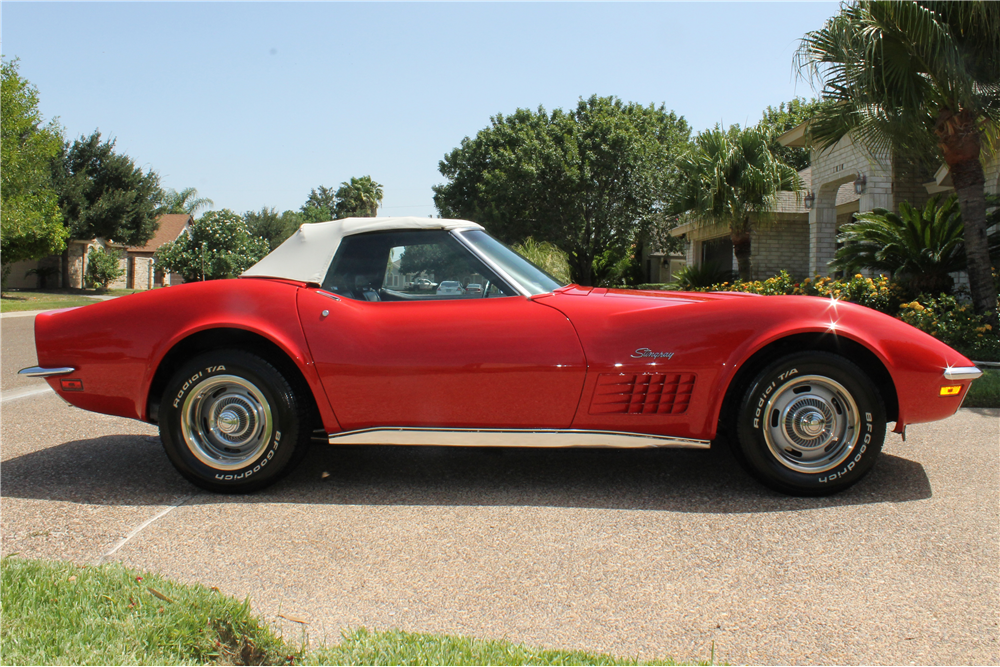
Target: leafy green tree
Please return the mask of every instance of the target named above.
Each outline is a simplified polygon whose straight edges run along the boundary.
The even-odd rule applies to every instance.
[[[719,224],[729,228],[741,280],[751,280],[751,232],[771,222],[779,191],[801,191],[801,182],[795,169],[776,158],[769,149],[774,136],[773,131],[760,127],[741,128],[735,124],[724,132],[719,126],[697,135],[694,148],[677,161],[683,177],[675,210],[707,225]]]
[[[67,236],[51,174],[51,162],[59,153],[62,144],[61,129],[54,119],[46,125],[38,107],[38,90],[19,74],[17,59],[2,63],[2,83],[0,87],[0,252],[3,264],[2,276],[5,281],[12,263],[62,252]]]
[[[337,219],[352,217],[375,217],[379,206],[383,199],[383,190],[381,184],[374,182],[370,176],[352,177],[349,182],[343,182],[336,193],[335,215]]]
[[[967,269],[967,262],[964,247],[964,228],[956,194],[942,200],[940,196],[932,197],[922,209],[913,208],[908,202],[901,202],[898,214],[881,208],[858,215],[856,221],[842,226],[837,239],[840,247],[831,266],[852,274],[860,269],[870,269],[890,276],[907,287],[910,299],[922,293],[933,295],[953,293],[954,281],[949,274]],[[990,236],[990,253],[994,260],[1000,260],[1000,231]],[[991,216],[993,220],[1000,223],[1000,209]],[[1000,203],[993,198],[992,204]]]
[[[609,287],[622,287],[635,285],[645,282],[646,278],[641,265],[641,246],[636,245],[624,250],[609,248],[595,258],[593,264],[593,281],[596,286]]]
[[[188,214],[194,217],[200,210],[213,206],[214,202],[208,198],[199,198],[197,189],[193,187],[188,187],[179,192],[170,188],[164,192],[163,201],[158,214]]]
[[[94,248],[87,254],[87,268],[86,275],[90,283],[99,290],[105,289],[109,284],[122,277],[125,273],[125,268],[122,264],[123,253],[116,250],[103,250],[99,248]]]
[[[492,116],[490,125],[446,155],[438,169],[449,182],[434,187],[436,207],[443,217],[471,219],[482,224],[494,235],[512,245],[529,237],[552,243],[567,253],[573,280],[584,285],[593,285],[594,259],[610,248],[623,255],[659,218],[656,213],[668,205],[676,178],[675,157],[687,147],[690,131],[685,120],[660,107],[624,103],[617,98],[592,96],[569,111],[517,109],[513,114]]]
[[[167,271],[180,273],[186,282],[236,277],[270,252],[267,241],[250,234],[242,217],[228,209],[208,212],[188,228],[188,232],[173,242],[164,245],[155,253],[156,264]]]
[[[843,4],[839,13],[828,21],[822,29],[804,35],[795,59],[801,71],[822,84],[822,97],[831,102],[810,123],[810,135],[817,148],[831,146],[848,133],[875,156],[889,152],[906,159],[925,160],[936,154],[948,165],[958,198],[965,231],[965,244],[973,306],[980,315],[989,312],[992,325],[997,328],[997,289],[992,277],[986,229],[985,179],[981,159],[983,140],[997,140],[1000,124],[1000,3],[977,1],[961,2],[863,0]]]
[[[784,146],[777,140],[780,135],[794,128],[813,117],[823,105],[828,107],[830,103],[818,98],[808,100],[800,96],[790,101],[780,103],[778,107],[768,106],[764,113],[759,126],[772,132],[773,139],[769,147],[773,155],[781,161],[799,171],[810,165],[811,154],[810,148]]]
[[[96,131],[88,137],[81,137],[71,145],[65,144],[52,169],[64,220],[72,238],[80,239],[101,238],[128,246],[142,246],[154,236],[158,227],[157,214],[164,197],[157,173],[151,170],[144,173],[128,155],[114,153],[115,140],[101,141],[100,132]]]
[[[400,258],[400,274],[415,274],[419,275],[425,272],[434,275],[436,281],[451,279],[472,272],[468,254],[460,249],[444,244],[408,245]]]
[[[289,210],[280,214],[272,207],[263,207],[258,211],[247,211],[243,216],[250,234],[265,239],[272,250],[289,238],[306,220],[304,214]]]
[[[319,186],[319,188],[311,190],[309,197],[300,210],[304,217],[304,222],[320,222],[332,220],[336,218],[335,212],[337,201],[337,194],[332,188],[328,188],[324,186]]]

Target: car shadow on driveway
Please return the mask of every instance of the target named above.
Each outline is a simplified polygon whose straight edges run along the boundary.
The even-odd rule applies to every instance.
[[[250,495],[217,495],[201,491],[181,478],[168,461],[157,437],[126,435],[74,441],[5,461],[0,469],[0,487],[4,496],[103,505],[169,505],[181,496],[195,495],[190,504],[253,503],[463,506],[521,506],[676,511],[681,512],[736,513],[807,510],[848,505],[921,500],[933,495],[928,477],[920,463],[884,453],[873,471],[857,485],[836,496],[821,498],[792,498],[771,491],[747,476],[724,445],[707,450],[657,449],[555,449],[313,445],[301,465],[277,485]]]

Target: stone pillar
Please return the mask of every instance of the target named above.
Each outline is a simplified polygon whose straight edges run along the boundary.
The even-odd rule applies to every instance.
[[[700,254],[701,244],[700,242],[688,240],[685,249],[686,261],[688,266],[697,266],[700,262]]]
[[[809,276],[819,275],[824,276],[829,275],[828,263],[833,260],[836,249],[837,217],[836,206],[836,198],[839,184],[824,184],[817,193],[813,209],[809,213]]]

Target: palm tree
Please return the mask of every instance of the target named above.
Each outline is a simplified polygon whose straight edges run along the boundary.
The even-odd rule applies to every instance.
[[[722,224],[729,228],[741,280],[751,280],[751,232],[771,221],[780,191],[801,191],[801,182],[796,171],[776,158],[769,148],[773,133],[762,127],[741,128],[735,124],[725,132],[718,126],[697,136],[694,147],[678,161],[682,181],[675,213],[685,214],[704,224]]]
[[[354,217],[375,217],[383,198],[383,192],[382,185],[372,180],[371,176],[352,177],[349,182],[343,182],[337,192],[335,210],[337,218]]]
[[[172,189],[165,190],[163,202],[160,209],[160,213],[183,214],[185,213],[193,216],[200,210],[204,208],[214,206],[214,202],[208,198],[198,198],[196,188],[190,187],[178,192]]]
[[[949,167],[961,210],[970,284],[975,311],[984,314],[997,308],[997,289],[993,281],[987,245],[984,173],[980,159],[983,143],[995,144],[1000,130],[1000,3],[977,1],[963,2],[861,0],[847,4],[820,30],[805,34],[795,58],[800,71],[823,84],[822,97],[834,104],[821,108],[810,124],[809,131],[815,147],[826,148],[848,134],[875,156],[891,151],[898,156],[922,159],[937,152]],[[991,320],[995,328],[998,320],[994,311]]]

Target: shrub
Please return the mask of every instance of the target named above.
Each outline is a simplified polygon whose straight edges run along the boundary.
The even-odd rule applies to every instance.
[[[98,289],[104,289],[110,284],[124,275],[126,269],[121,265],[122,253],[114,250],[103,250],[99,248],[94,248],[88,253],[86,275],[89,283]]]
[[[800,282],[795,280],[785,271],[781,271],[778,275],[762,281],[741,281],[717,283],[706,288],[711,291],[730,291],[769,295],[801,295],[834,298],[859,304],[889,314],[895,314],[901,302],[902,289],[886,277],[867,278],[859,274],[845,281],[828,277],[806,278]]]
[[[728,285],[728,281],[732,280],[733,274],[732,270],[728,268],[723,268],[713,262],[704,262],[699,265],[689,265],[678,271],[675,275],[675,281],[679,289],[692,290],[711,288],[719,284]]]
[[[936,298],[921,294],[917,299],[901,306],[897,318],[935,337],[973,359],[1000,361],[1000,337],[986,321],[984,317],[976,314],[971,305],[963,304],[953,296],[941,295]]]
[[[186,282],[236,277],[264,257],[271,249],[264,239],[250,235],[242,217],[227,209],[207,213],[189,228],[189,233],[183,235],[175,241],[164,245],[156,253],[156,263],[166,271],[180,273]]]
[[[25,278],[31,275],[35,275],[38,279],[38,289],[46,289],[47,285],[48,279],[59,275],[60,271],[58,267],[49,266],[47,267],[38,267],[28,270],[25,274]]]
[[[859,304],[893,316],[935,337],[972,359],[983,361],[1000,361],[1000,337],[982,316],[976,314],[972,306],[951,295],[930,296],[922,294],[910,302],[904,302],[905,288],[886,277],[867,278],[858,274],[847,280],[824,277],[807,278],[798,283],[783,270],[780,274],[762,281],[741,281],[717,283],[697,291],[730,291],[769,295],[801,295],[827,297]]]
[[[529,237],[520,244],[513,246],[513,250],[563,284],[568,284],[572,282],[567,253],[563,251],[550,242],[536,241],[533,237]]]

